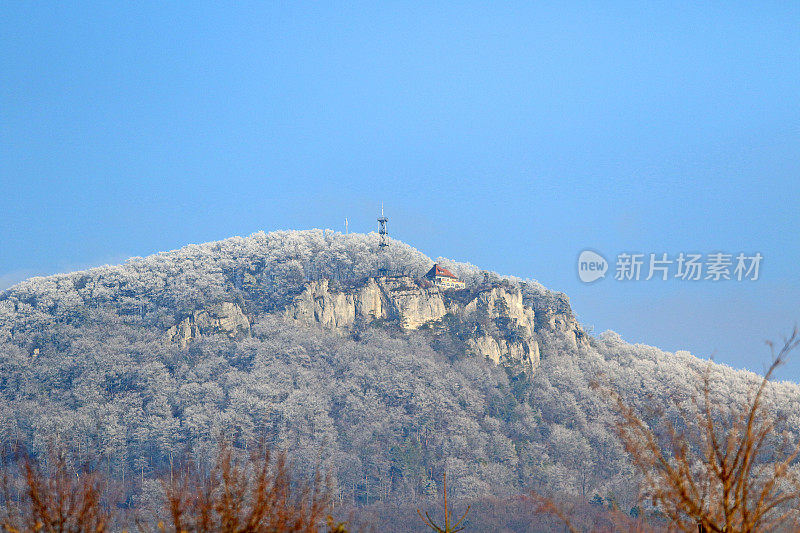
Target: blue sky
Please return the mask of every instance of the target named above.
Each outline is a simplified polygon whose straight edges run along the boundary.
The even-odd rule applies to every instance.
[[[347,216],[351,231],[372,231],[381,201],[385,202],[392,234],[434,257],[441,255],[542,282],[569,295],[579,319],[597,332],[611,328],[630,341],[689,351],[760,372],[769,357],[763,339],[778,339],[800,320],[800,242],[797,238],[800,159],[800,3],[527,3],[373,3],[84,3],[72,4],[7,2],[0,6],[0,288],[31,275],[71,270],[260,230],[324,227],[341,229]],[[613,259],[617,253],[760,252],[765,259],[757,282],[602,281],[586,286],[576,278],[576,257],[586,247]],[[800,353],[781,376],[800,381]]]

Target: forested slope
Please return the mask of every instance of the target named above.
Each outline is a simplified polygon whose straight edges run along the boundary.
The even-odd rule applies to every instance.
[[[535,337],[541,356],[534,372],[520,372],[464,349],[472,335],[489,327],[477,320],[471,330],[448,314],[427,326],[410,330],[390,320],[371,320],[344,330],[294,318],[287,310],[314,280],[324,280],[342,290],[367,283],[378,267],[377,236],[314,230],[259,233],[130,260],[122,265],[28,280],[0,293],[0,434],[5,443],[21,441],[38,451],[57,441],[87,455],[100,451],[105,469],[124,482],[130,503],[151,500],[160,489],[152,478],[188,449],[202,463],[222,436],[241,445],[262,439],[291,453],[300,468],[330,472],[339,501],[366,505],[380,500],[398,502],[435,493],[445,470],[455,496],[468,499],[516,494],[533,487],[589,498],[596,493],[613,497],[625,507],[635,504],[637,477],[609,428],[609,408],[588,385],[593,379],[608,382],[637,405],[659,407],[658,416],[676,418],[679,407],[692,409],[688,399],[704,362],[687,353],[669,353],[647,346],[628,344],[611,332],[591,338],[575,323],[567,298],[534,282],[485,272],[472,265],[437,259],[467,283],[466,294],[472,297],[488,286],[521,293],[524,305],[536,314]],[[392,241],[388,252],[392,273],[413,279],[422,276],[434,262],[403,242]],[[786,418],[786,428],[800,428],[800,388],[784,382],[769,389],[767,408]],[[712,373],[725,402],[740,402],[759,376],[715,364]]]

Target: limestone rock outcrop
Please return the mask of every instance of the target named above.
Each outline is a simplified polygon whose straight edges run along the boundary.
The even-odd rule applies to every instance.
[[[523,303],[523,296],[519,290],[503,287],[492,287],[480,291],[475,298],[465,305],[462,313],[463,319],[477,324],[477,334],[468,339],[467,344],[476,352],[505,367],[522,368],[531,373],[535,372],[540,360],[540,351],[535,332],[536,317],[534,310]]]
[[[425,327],[442,332],[444,319],[448,314],[461,332],[467,332],[465,343],[469,351],[488,358],[497,364],[529,373],[534,373],[541,355],[536,335],[536,317],[533,309],[525,305],[520,290],[507,286],[493,286],[472,290],[442,290],[437,286],[407,277],[392,277],[370,278],[362,283],[342,287],[326,279],[308,282],[303,290],[284,311],[287,317],[309,323],[316,323],[344,334],[350,332],[355,324],[367,324],[376,320],[394,321],[402,330],[415,330]]]
[[[426,287],[419,284],[413,279],[406,277],[399,277],[395,278],[381,278],[381,286],[384,295],[389,304],[389,317],[397,317],[402,328],[408,330],[415,330],[432,321],[440,320],[448,311],[444,297],[447,293],[434,286]]]
[[[490,335],[484,335],[468,341],[473,351],[488,358],[498,365],[509,367],[521,368],[530,373],[535,372],[540,360],[540,349],[537,341],[533,338],[517,341],[509,340],[502,338],[496,338]]]
[[[377,319],[386,317],[381,289],[373,278],[370,278],[364,286],[342,289],[331,287],[329,279],[323,279],[307,283],[302,293],[296,297],[286,312],[289,317],[307,322],[317,322],[327,328],[333,329],[348,328],[354,325],[358,319]]]
[[[189,343],[200,338],[204,335],[216,333],[223,333],[233,338],[250,335],[250,322],[238,304],[230,302],[223,302],[205,309],[197,310],[173,326],[169,328],[166,335],[169,341],[177,344],[182,348],[186,348]]]
[[[330,329],[348,328],[361,321],[369,322],[376,319],[396,319],[401,328],[409,330],[417,329],[427,322],[440,319],[447,311],[442,294],[437,287],[423,288],[409,277],[393,277],[391,278],[370,278],[362,285],[343,287],[332,287],[328,279],[308,282],[302,293],[296,297],[286,311],[288,317],[309,322],[317,322]]]
[[[177,324],[171,327],[167,331],[166,336],[169,341],[178,345],[181,349],[185,349],[193,340],[199,339],[201,335],[199,328],[196,324],[194,319],[194,315],[187,316]]]
[[[589,338],[576,320],[566,295],[558,293],[548,298],[537,300],[534,304],[536,316],[536,329],[541,330],[549,330],[557,335],[565,338],[572,348],[588,346]]]

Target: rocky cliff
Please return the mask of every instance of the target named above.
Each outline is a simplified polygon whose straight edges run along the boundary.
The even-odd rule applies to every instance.
[[[250,322],[238,304],[227,302],[223,302],[204,309],[195,311],[173,326],[169,328],[166,335],[168,340],[177,344],[182,348],[186,348],[191,341],[199,339],[204,335],[216,333],[223,333],[233,338],[250,335]]]
[[[507,282],[485,283],[475,288],[459,290],[445,290],[426,281],[406,276],[372,278],[347,283],[325,279],[306,282],[282,312],[286,318],[308,324],[316,324],[344,335],[352,334],[369,325],[385,324],[403,331],[423,330],[434,335],[447,335],[457,343],[460,351],[482,356],[497,364],[516,372],[534,373],[539,364],[541,353],[542,332],[550,332],[574,347],[587,343],[587,337],[574,318],[566,298],[551,294],[548,298],[526,298],[519,288]],[[250,335],[250,321],[240,306],[231,302],[224,302],[196,310],[173,325],[166,333],[167,340],[185,349],[191,342],[210,334],[225,334],[234,339]]]
[[[380,319],[394,319],[402,329],[413,330],[431,321],[441,319],[447,311],[442,292],[436,287],[425,287],[409,277],[391,277],[389,278],[368,278],[365,283],[347,286],[332,286],[330,281],[326,279],[309,282],[301,294],[295,298],[286,311],[288,317],[309,322],[316,322],[328,328],[349,328],[358,323]]]
[[[535,311],[535,326],[538,331],[549,331],[561,338],[572,348],[585,347],[589,346],[589,336],[578,323],[573,313],[567,296],[562,293],[548,293],[546,297],[540,298],[533,298],[529,303]]]
[[[582,332],[569,311],[542,307],[543,318],[538,319],[533,308],[524,304],[521,291],[509,284],[486,285],[476,289],[444,290],[423,281],[402,276],[394,277],[368,278],[364,283],[345,285],[335,284],[326,279],[308,282],[303,290],[284,311],[287,317],[307,323],[315,323],[342,333],[348,333],[358,326],[372,323],[377,320],[389,322],[406,331],[422,329],[440,331],[447,329],[458,336],[470,352],[489,358],[496,364],[531,374],[535,372],[540,359],[540,352],[537,327],[564,331],[574,344],[580,342]]]

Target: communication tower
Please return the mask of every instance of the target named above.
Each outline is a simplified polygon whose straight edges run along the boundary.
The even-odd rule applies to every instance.
[[[384,216],[383,202],[381,208],[381,214],[377,220],[379,224],[379,249],[380,255],[378,272],[380,276],[389,276],[387,249],[389,245],[388,238],[388,231],[387,227],[388,217]]]

